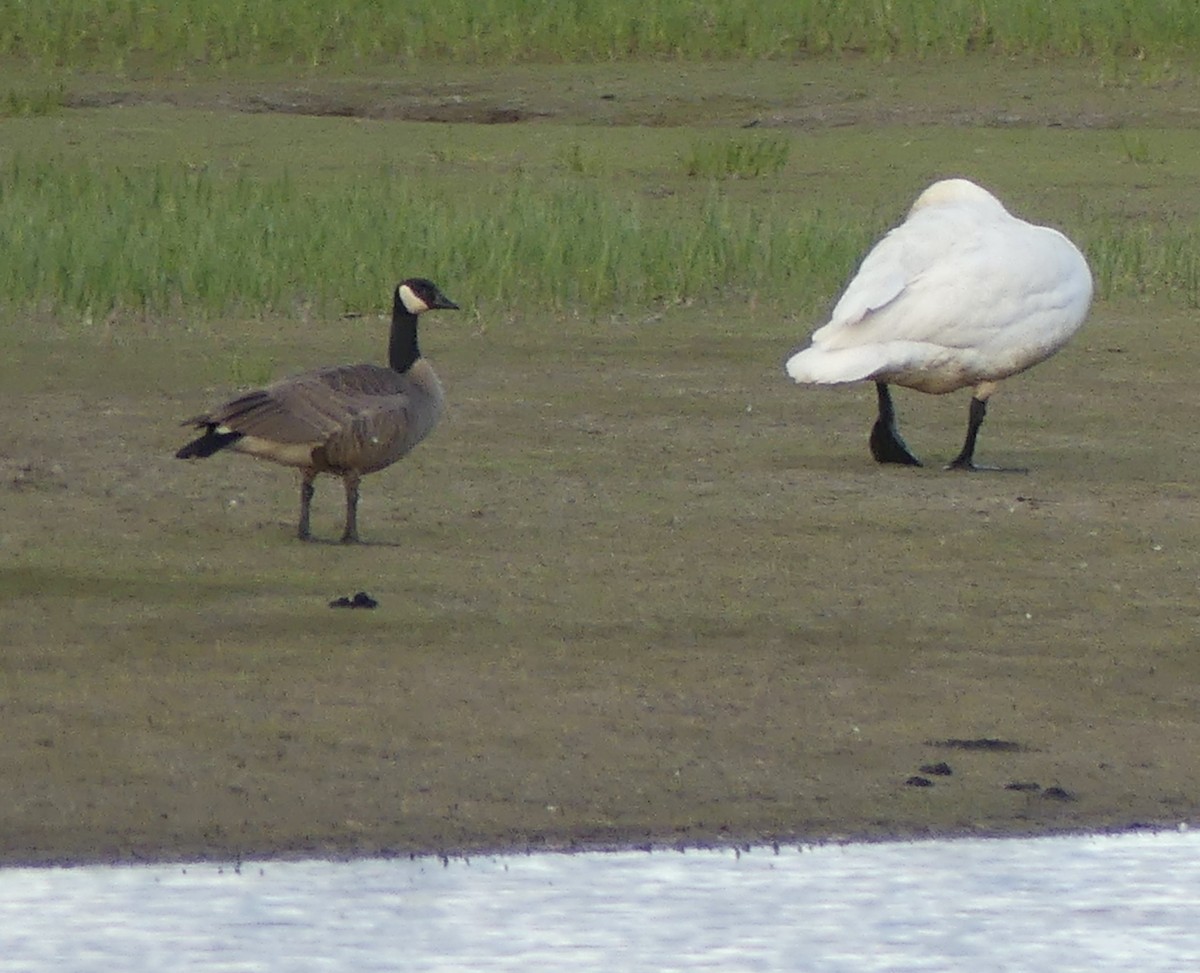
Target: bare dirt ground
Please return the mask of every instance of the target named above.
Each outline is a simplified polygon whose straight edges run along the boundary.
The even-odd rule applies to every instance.
[[[678,65],[655,63],[502,67],[432,66],[416,72],[344,79],[265,78],[254,81],[82,81],[67,90],[68,107],[91,108],[157,103],[221,111],[279,113],[445,123],[512,124],[523,122],[615,126],[735,125],[811,129],[850,126],[918,125],[1011,127],[1114,128],[1144,126],[1193,127],[1200,123],[1200,86],[1192,72],[1128,64],[1111,68],[1073,61],[1046,64],[992,60],[960,64],[893,64],[860,58],[783,63]]]
[[[770,329],[748,307],[584,321],[529,317],[475,333],[448,320],[429,324],[422,344],[447,382],[451,416],[410,459],[364,482],[360,548],[293,540],[297,488],[292,473],[232,456],[186,465],[170,457],[185,435],[175,424],[221,394],[192,365],[207,353],[202,337],[29,338],[10,347],[0,373],[0,632],[1,863],[470,852],[478,850],[804,841],[1168,826],[1195,820],[1200,802],[1200,664],[1196,652],[1200,535],[1191,434],[1193,311],[1133,302],[1099,305],[1077,342],[997,396],[980,441],[981,459],[1031,467],[1029,475],[959,475],[938,470],[961,443],[965,398],[900,397],[907,441],[932,464],[923,470],[877,468],[866,454],[870,393],[790,388],[779,365],[802,334],[789,322]],[[327,322],[299,341],[261,334],[262,347],[298,368],[346,357],[345,322]],[[342,510],[339,485],[319,484],[314,532],[334,539]],[[329,608],[329,601],[364,589],[380,603],[372,610]],[[384,338],[363,329],[354,348],[373,359]],[[219,99],[246,104],[261,96],[228,87]],[[349,95],[317,95],[327,109]]]

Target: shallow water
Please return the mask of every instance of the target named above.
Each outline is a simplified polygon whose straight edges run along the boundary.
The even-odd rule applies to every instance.
[[[259,971],[803,970],[808,971],[1176,971],[1200,969],[1200,834],[1185,832],[1094,837],[890,843],[774,850],[552,854],[455,859],[276,862],[230,867],[199,865],[0,870],[0,971],[220,970]]]

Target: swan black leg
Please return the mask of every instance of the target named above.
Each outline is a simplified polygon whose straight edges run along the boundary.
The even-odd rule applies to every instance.
[[[970,403],[967,435],[963,446],[958,456],[947,465],[946,470],[953,470],[1025,473],[1029,470],[1022,468],[1006,468],[976,465],[973,459],[977,436],[986,414],[987,408],[986,400],[973,396]]]
[[[921,462],[911,453],[898,431],[893,403],[886,383],[876,382],[878,405],[878,417],[872,429],[869,442],[872,455],[877,462],[917,466],[922,466]]]
[[[978,469],[973,462],[973,457],[978,433],[986,414],[987,405],[985,401],[973,396],[970,402],[968,427],[965,442],[958,456],[947,465],[946,469],[974,470]]]

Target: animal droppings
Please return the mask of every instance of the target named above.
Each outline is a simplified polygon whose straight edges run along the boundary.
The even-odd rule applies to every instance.
[[[330,602],[329,606],[335,608],[359,608],[372,609],[376,608],[378,604],[377,600],[364,591],[359,591],[351,597],[346,596],[342,596]]]

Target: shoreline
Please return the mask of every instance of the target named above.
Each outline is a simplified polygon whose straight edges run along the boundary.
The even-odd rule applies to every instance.
[[[347,849],[279,849],[225,854],[216,849],[190,855],[130,853],[122,856],[53,854],[27,859],[0,854],[0,871],[22,869],[118,868],[142,866],[209,865],[238,867],[275,863],[324,861],[336,864],[367,860],[438,860],[445,864],[453,860],[468,861],[473,858],[524,857],[541,854],[556,855],[642,853],[736,852],[741,853],[789,848],[806,849],[818,847],[932,842],[1028,840],[1076,837],[1116,837],[1135,834],[1185,833],[1193,827],[1189,822],[1137,822],[1091,826],[1073,824],[1060,827],[936,831],[930,828],[903,834],[879,832],[825,834],[817,837],[794,834],[783,836],[726,836],[685,841],[650,838],[575,840],[567,838],[523,843],[466,845],[452,849],[412,849],[380,848],[358,852]]]

